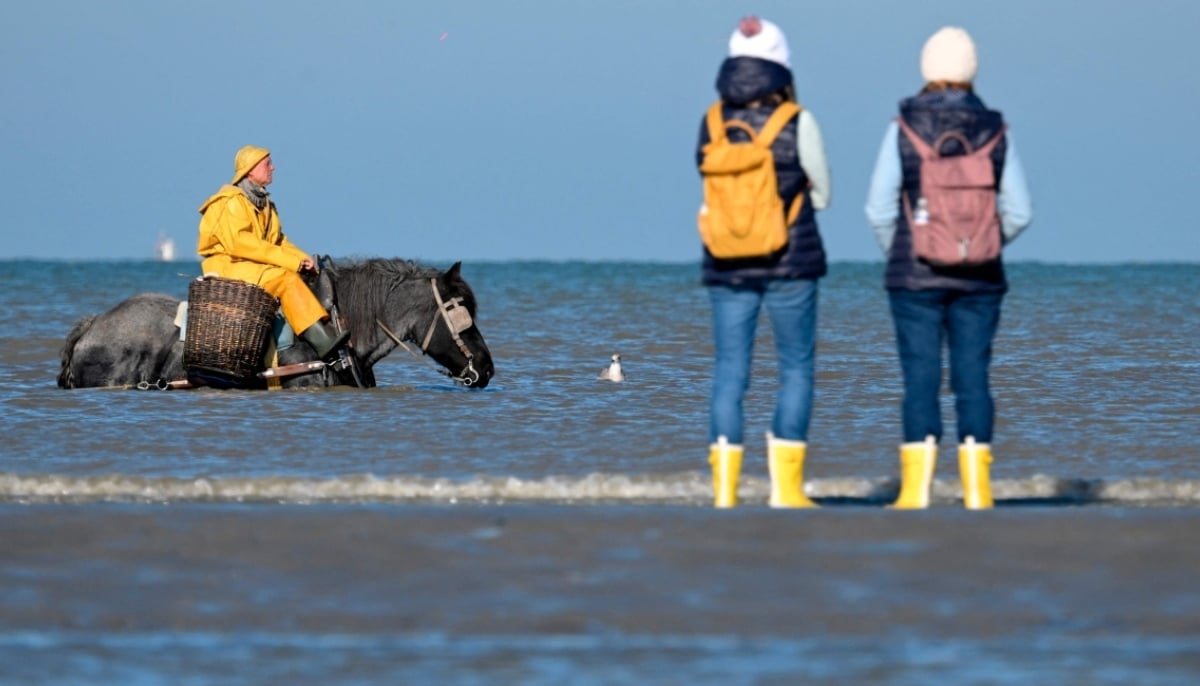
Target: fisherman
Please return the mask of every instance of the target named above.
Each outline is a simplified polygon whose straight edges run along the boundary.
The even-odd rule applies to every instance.
[[[268,149],[248,145],[236,152],[233,178],[202,205],[198,247],[203,273],[258,285],[279,300],[282,312],[289,325],[315,350],[320,360],[333,361],[349,337],[349,332],[337,333],[324,309],[300,275],[302,271],[316,269],[314,259],[287,239],[283,233],[278,212],[266,189],[273,179],[274,165]]]

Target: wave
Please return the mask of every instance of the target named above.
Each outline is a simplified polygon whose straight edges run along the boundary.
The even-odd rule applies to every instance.
[[[178,502],[310,504],[333,503],[431,503],[454,504],[544,503],[555,504],[669,504],[707,506],[711,504],[711,477],[705,472],[680,472],[668,474],[592,474],[579,477],[553,476],[537,479],[510,477],[478,477],[462,480],[420,477],[380,477],[369,474],[323,478],[270,476],[258,477],[149,477],[117,474],[86,476],[0,473],[0,503],[66,503],[83,502],[167,503]],[[1174,507],[1200,505],[1200,480],[1058,478],[1039,474],[1026,478],[994,480],[992,486],[997,505],[1078,505],[1095,504]],[[896,478],[858,478],[813,479],[805,484],[808,495],[824,505],[884,505],[895,499],[899,483]],[[744,475],[739,486],[739,499],[746,505],[765,504],[770,492],[767,478]],[[961,501],[961,488],[957,480],[934,480],[930,498],[934,505],[954,505]]]

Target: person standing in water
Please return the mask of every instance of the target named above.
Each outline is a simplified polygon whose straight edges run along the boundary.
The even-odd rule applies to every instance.
[[[716,82],[719,99],[710,109],[701,128],[695,159],[705,179],[717,155],[713,142],[748,142],[751,130],[759,146],[769,145],[767,166],[775,183],[763,191],[768,206],[782,205],[783,210],[771,209],[781,247],[750,256],[718,257],[706,236],[701,278],[710,296],[716,357],[710,406],[709,461],[712,468],[715,507],[735,507],[743,453],[743,399],[749,383],[758,312],[765,306],[773,327],[779,370],[779,389],[767,448],[771,485],[770,506],[785,508],[816,507],[803,491],[803,471],[814,392],[818,279],[826,273],[826,258],[815,215],[830,204],[831,184],[822,138],[814,115],[798,105],[786,37],[776,24],[756,17],[742,18],[730,39],[728,57],[721,63]],[[716,211],[706,189],[706,202],[700,214],[701,234]],[[732,205],[744,205],[744,195]]]
[[[945,27],[933,34],[923,46],[920,63],[924,86],[919,93],[900,102],[898,118],[887,127],[870,184],[865,213],[887,258],[885,277],[904,385],[902,408],[903,442],[900,447],[901,487],[894,508],[919,509],[927,507],[939,442],[943,434],[939,400],[942,374],[942,345],[949,348],[950,385],[955,396],[959,463],[966,508],[985,509],[994,506],[990,483],[991,446],[995,411],[989,384],[989,366],[1003,298],[1008,286],[999,246],[1011,243],[1032,221],[1032,206],[1024,172],[1001,112],[988,108],[974,90],[977,67],[976,47],[968,33],[959,27]],[[983,179],[974,204],[991,234],[981,236],[992,243],[995,255],[954,265],[928,258],[931,228],[939,222],[936,199],[924,195],[963,193],[930,186],[935,174],[928,160],[944,166],[964,162],[967,155],[978,156]],[[972,203],[959,203],[960,210]]]

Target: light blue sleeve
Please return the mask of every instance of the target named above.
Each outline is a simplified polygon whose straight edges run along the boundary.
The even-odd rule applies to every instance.
[[[1011,242],[1031,223],[1033,216],[1032,202],[1024,170],[1017,153],[1012,135],[1010,131],[1006,135],[1006,149],[1004,167],[1002,173],[997,201],[998,211],[1001,217],[1001,227],[1005,245]]]
[[[868,222],[874,230],[878,242],[886,255],[890,249],[896,230],[900,209],[900,192],[903,180],[901,162],[898,147],[898,125],[893,121],[886,130],[871,179],[865,210]]]

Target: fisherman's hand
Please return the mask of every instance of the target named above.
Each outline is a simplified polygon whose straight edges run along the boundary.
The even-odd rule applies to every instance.
[[[311,256],[307,256],[300,262],[300,271],[315,270],[315,263]]]

